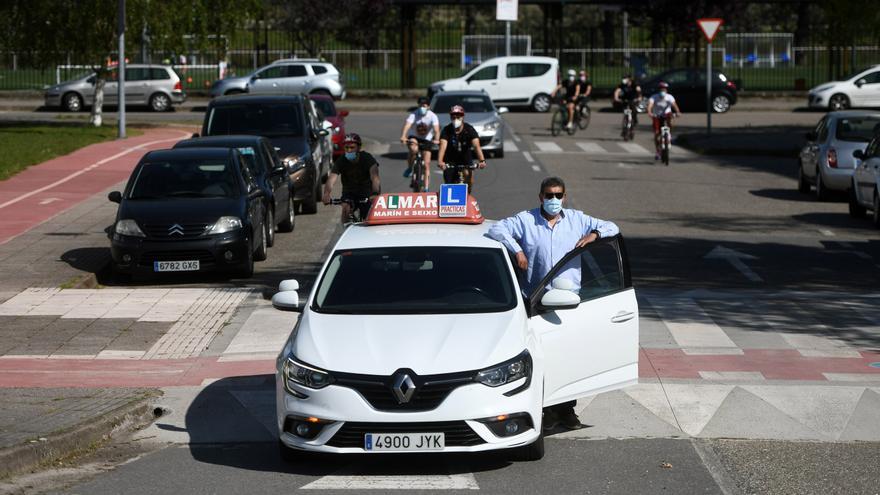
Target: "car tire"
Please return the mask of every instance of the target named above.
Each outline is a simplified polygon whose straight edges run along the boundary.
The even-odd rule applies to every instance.
[[[824,183],[820,170],[816,169],[816,181],[815,185],[816,197],[818,201],[826,201],[828,198],[828,193],[826,185]]]
[[[836,111],[845,110],[850,107],[850,103],[849,99],[846,95],[838,93],[833,95],[829,99],[829,111]]]
[[[853,183],[853,187],[849,189],[849,215],[853,218],[864,218],[866,215],[866,208],[859,203],[856,196],[855,186]]]
[[[730,99],[728,95],[720,94],[712,98],[712,108],[713,112],[718,113],[726,113],[730,108]]]
[[[541,428],[541,432],[538,438],[530,444],[517,448],[513,456],[514,460],[526,462],[536,461],[542,459],[545,454],[544,437],[543,428]]]
[[[254,274],[254,262],[253,239],[251,238],[246,249],[246,258],[236,271],[237,277],[247,279],[252,278]]]
[[[873,223],[876,228],[880,228],[880,192],[875,188],[874,194],[872,218]]]
[[[504,151],[503,149],[499,149],[493,152],[493,157],[496,158],[503,158],[504,156]]]
[[[163,93],[156,93],[151,95],[149,99],[149,106],[152,111],[157,112],[165,112],[171,110],[171,100],[169,96]]]
[[[803,172],[803,164],[799,160],[798,165],[798,190],[800,193],[807,194],[811,191],[811,185],[809,181]]]
[[[289,197],[285,213],[285,217],[283,221],[278,225],[278,230],[281,232],[292,232],[295,227],[295,208],[293,202],[292,197]]]
[[[275,218],[273,210],[269,209],[267,212],[266,224],[267,240],[266,245],[270,248],[274,246],[275,240]]]
[[[304,460],[307,455],[307,452],[291,448],[287,446],[279,440],[278,443],[279,456],[283,463],[289,463],[300,462]]]
[[[80,112],[83,108],[83,99],[78,93],[70,92],[63,95],[62,100],[62,106],[65,111],[72,112]]]
[[[269,225],[264,221],[262,237],[260,244],[257,247],[253,254],[254,261],[263,261],[267,259],[268,255],[268,235]]]
[[[545,113],[549,111],[551,107],[551,101],[550,96],[544,93],[539,93],[533,97],[532,101],[531,106],[532,111],[540,113]]]

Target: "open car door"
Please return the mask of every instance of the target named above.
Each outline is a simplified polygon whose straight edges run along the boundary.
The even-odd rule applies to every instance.
[[[555,266],[530,296],[530,323],[538,338],[544,355],[544,407],[623,387],[638,382],[638,305],[631,279],[623,238],[619,236],[599,240],[569,253]],[[547,290],[547,286],[552,284],[555,289]]]

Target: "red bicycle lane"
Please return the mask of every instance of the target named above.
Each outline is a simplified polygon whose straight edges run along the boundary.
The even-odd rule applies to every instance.
[[[92,196],[128,178],[133,168],[146,152],[157,149],[170,148],[176,141],[190,137],[192,132],[182,128],[163,128],[159,129],[145,129],[140,136],[88,145],[73,152],[30,167],[16,175],[0,183],[0,245],[46,221]]]

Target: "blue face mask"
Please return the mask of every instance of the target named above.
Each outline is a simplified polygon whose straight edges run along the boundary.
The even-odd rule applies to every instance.
[[[428,109],[424,107],[420,107],[418,110],[419,114],[423,116],[426,115]]]
[[[345,152],[345,156],[348,160],[353,161],[355,161],[357,157],[357,152]]]
[[[556,216],[562,209],[562,199],[553,198],[549,199],[543,199],[543,208],[548,214]]]

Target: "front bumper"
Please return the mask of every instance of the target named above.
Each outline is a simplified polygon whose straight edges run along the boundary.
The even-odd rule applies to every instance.
[[[121,271],[129,273],[154,273],[154,261],[199,261],[199,272],[221,270],[237,266],[246,261],[249,240],[243,231],[239,231],[203,238],[187,240],[164,241],[133,237],[114,235],[111,239],[111,253],[114,263]],[[228,261],[225,255],[228,251],[233,255]]]
[[[61,107],[61,93],[44,93],[44,107]]]
[[[317,391],[293,384],[294,389],[308,397],[301,400],[285,390],[282,377],[278,374],[276,381],[277,424],[280,440],[290,448],[317,452],[338,453],[373,453],[364,449],[364,433],[410,432],[414,433],[445,432],[446,446],[442,449],[429,452],[472,452],[512,448],[526,445],[535,441],[540,435],[542,412],[541,388],[534,385],[542,383],[540,378],[533,376],[531,387],[508,398],[504,393],[522,385],[522,380],[493,389],[477,382],[456,387],[433,411],[391,412],[374,409],[356,390],[333,384]],[[532,427],[509,437],[496,436],[489,427],[478,419],[524,412],[531,420]],[[319,418],[325,422],[319,433],[311,440],[298,436],[292,426],[295,419],[304,417]]]
[[[811,93],[808,96],[808,106],[811,108],[820,108],[825,109],[828,105],[828,100],[823,94]]]
[[[503,127],[499,127],[497,130],[485,132],[483,131],[478,132],[481,148],[486,151],[491,151],[502,150],[504,137]]]

